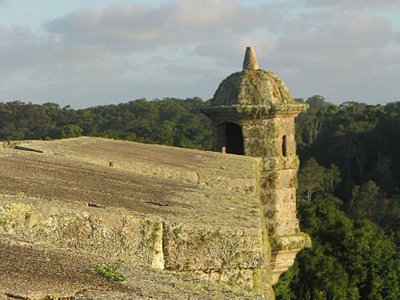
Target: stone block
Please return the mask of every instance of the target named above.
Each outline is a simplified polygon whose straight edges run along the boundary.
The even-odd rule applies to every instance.
[[[264,205],[278,205],[281,203],[296,203],[296,190],[293,186],[293,188],[271,189],[267,189],[261,190],[260,196],[261,202]]]
[[[136,263],[162,269],[164,268],[162,249],[162,224],[160,218],[144,217],[138,216],[122,211],[113,211],[102,209],[93,210],[86,208],[62,205],[58,203],[40,203],[26,199],[24,203],[20,199],[10,200],[6,198],[0,202],[0,231],[5,232],[55,245],[61,248],[66,248],[89,252],[107,257],[124,258]]]
[[[220,228],[198,228],[189,224],[173,223],[166,221],[164,225],[163,247],[164,251],[165,268],[172,270],[187,271],[199,270],[206,271],[210,270],[241,269],[246,269],[261,268],[264,263],[264,255],[262,247],[262,238],[261,229],[251,230],[247,230]]]

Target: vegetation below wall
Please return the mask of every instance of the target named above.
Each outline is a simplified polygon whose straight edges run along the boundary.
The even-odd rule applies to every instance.
[[[299,115],[296,120],[296,137],[301,164],[298,179],[298,214],[302,231],[311,235],[313,247],[300,252],[293,267],[283,275],[275,287],[278,299],[294,300],[323,299],[398,299],[400,292],[400,154],[400,102],[372,106],[361,103],[348,102],[339,106],[328,103],[320,96],[314,96],[305,101],[310,105],[309,110]],[[41,105],[27,104],[19,101],[0,103],[0,140],[37,139],[53,139],[86,135],[209,150],[213,140],[211,123],[199,110],[210,103],[197,98],[183,100],[169,98],[162,100],[147,101],[142,99],[116,105],[108,105],[76,110],[51,103]]]
[[[314,246],[299,253],[292,268],[282,276],[275,288],[278,299],[286,300],[337,299],[394,300],[400,297],[400,155],[400,102],[371,106],[361,103],[348,102],[338,106],[328,103],[320,96],[314,96],[305,101],[310,104],[309,110],[299,115],[296,121],[296,137],[301,164],[298,176],[297,204],[301,230],[309,234]]]

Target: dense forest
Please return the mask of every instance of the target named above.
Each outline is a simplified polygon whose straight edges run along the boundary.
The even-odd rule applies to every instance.
[[[166,98],[162,100],[151,100],[141,99],[115,105],[107,105],[75,110],[68,106],[61,108],[57,103],[47,103],[39,105],[17,101],[5,103],[0,103],[0,140],[45,139],[54,139],[74,137],[83,135],[103,137],[148,143],[155,143],[189,148],[212,149],[212,131],[209,120],[206,116],[200,113],[200,108],[208,104],[199,98],[181,99]]]
[[[301,230],[312,237],[313,247],[300,252],[293,267],[283,275],[275,287],[278,299],[311,299],[357,299],[380,300],[399,299],[400,291],[400,109],[400,102],[372,106],[363,103],[347,102],[339,106],[328,103],[320,96],[313,96],[306,101],[309,105],[308,111],[299,115],[296,120],[296,139],[301,163],[298,178],[297,203]]]
[[[293,267],[282,276],[275,288],[278,299],[292,300],[335,299],[397,300],[400,293],[400,101],[383,105],[368,105],[363,103],[347,102],[339,106],[326,102],[322,96],[314,96],[304,101],[310,105],[308,110],[296,118],[296,139],[301,163],[298,178],[297,204],[301,230],[311,235],[313,246],[300,252]],[[55,139],[81,136],[96,136],[209,150],[212,146],[212,129],[210,120],[200,113],[200,108],[211,104],[198,98],[181,99],[167,98],[162,100],[149,101],[141,99],[115,105],[100,106],[75,110],[68,106],[62,108],[53,102],[39,105],[17,101],[0,104],[0,140],[43,139]]]

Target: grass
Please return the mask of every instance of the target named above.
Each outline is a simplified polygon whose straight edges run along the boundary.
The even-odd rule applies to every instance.
[[[113,264],[106,263],[104,264],[97,264],[91,269],[91,273],[96,274],[98,274],[103,277],[109,280],[118,282],[122,282],[126,281],[126,277],[123,273],[116,271],[123,265],[124,261],[120,259],[115,263]]]

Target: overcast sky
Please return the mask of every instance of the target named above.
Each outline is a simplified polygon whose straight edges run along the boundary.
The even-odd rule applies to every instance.
[[[205,100],[212,97],[220,82],[230,74],[241,70],[246,47],[251,45],[255,48],[260,68],[274,72],[286,83],[293,97],[306,99],[316,94],[324,96],[327,101],[339,104],[349,100],[373,104],[400,101],[400,0],[278,0],[272,1],[242,0],[133,0],[129,1],[95,0],[0,0],[0,101],[6,102],[16,100],[37,103],[52,102],[77,108],[125,102],[140,98],[152,99],[169,97],[186,98],[198,96]]]

